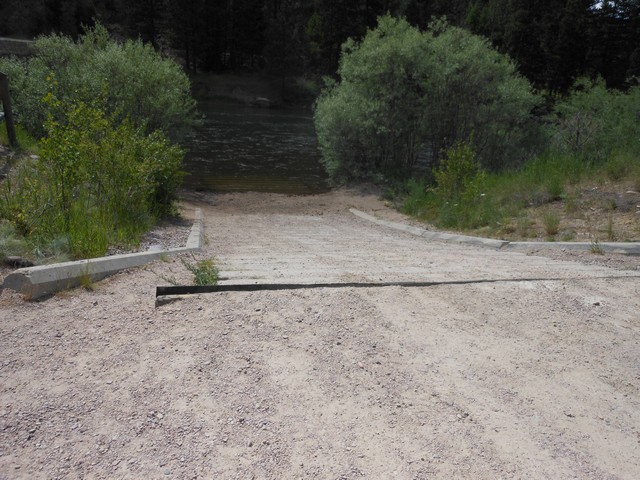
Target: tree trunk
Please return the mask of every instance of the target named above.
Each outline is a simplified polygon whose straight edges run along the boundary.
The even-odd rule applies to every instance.
[[[3,106],[8,137],[10,146],[14,147],[14,148],[18,146],[15,130],[10,97],[9,90],[8,78],[5,74],[0,72],[0,100]]]

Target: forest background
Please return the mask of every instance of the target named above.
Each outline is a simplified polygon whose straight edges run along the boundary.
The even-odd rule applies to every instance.
[[[336,74],[342,44],[349,38],[360,40],[368,29],[376,26],[378,16],[388,13],[406,18],[410,24],[424,30],[434,17],[446,16],[451,25],[464,27],[489,39],[498,50],[509,55],[516,63],[520,72],[538,89],[566,94],[578,76],[600,76],[604,78],[608,87],[626,88],[628,79],[640,75],[640,3],[636,0],[597,1],[591,0],[391,0],[359,0],[347,1],[325,0],[193,0],[187,1],[151,0],[5,0],[0,8],[0,36],[31,38],[40,34],[61,33],[75,38],[82,34],[82,25],[92,25],[97,18],[112,32],[124,38],[140,39],[165,52],[172,52],[182,58],[188,71],[221,72],[236,70],[267,71],[275,75]]]

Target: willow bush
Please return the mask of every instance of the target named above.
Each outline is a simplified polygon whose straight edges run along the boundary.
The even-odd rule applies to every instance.
[[[493,49],[487,40],[441,21],[434,22],[427,31],[422,32],[404,20],[386,16],[380,18],[377,28],[368,32],[360,43],[350,40],[343,45],[337,81],[328,81],[315,106],[315,123],[324,164],[333,178],[361,178],[378,174],[407,178],[420,158],[436,166],[443,151],[460,141],[470,141],[479,160],[486,168],[495,169],[517,164],[528,155],[529,142],[533,129],[531,112],[538,100],[527,81],[517,74],[514,64],[505,56]]]
[[[640,156],[640,129],[638,121],[640,117],[640,85],[636,85],[625,92],[617,90],[607,89],[602,80],[592,81],[585,79],[579,79],[571,93],[556,105],[555,112],[556,121],[552,126],[556,149],[563,154],[577,155],[585,161],[599,164],[608,160],[617,153],[624,153],[633,156]]]
[[[191,98],[189,80],[180,67],[140,41],[114,42],[100,24],[85,33],[77,43],[65,36],[51,35],[38,38],[34,44],[35,56],[27,60],[0,59],[0,69],[9,75],[11,92],[18,121],[31,134],[40,138],[39,156],[23,159],[0,185],[0,220],[4,219],[34,247],[38,256],[47,256],[47,250],[65,250],[76,257],[89,257],[104,254],[110,245],[134,245],[155,220],[173,213],[173,202],[182,178],[183,151],[169,140],[177,140],[195,121],[195,101]]]
[[[51,113],[45,124],[45,134],[40,144],[40,156],[27,159],[17,167],[0,187],[0,216],[12,222],[17,231],[29,239],[37,248],[65,241],[67,250],[80,259],[104,254],[110,245],[128,245],[137,243],[141,235],[156,219],[171,212],[172,203],[181,180],[182,151],[168,142],[160,131],[148,134],[128,121],[120,122],[105,114],[102,107],[81,102],[66,104],[51,93],[44,99]]]
[[[55,79],[56,84],[54,94],[61,100],[68,103],[76,101],[91,103],[97,97],[105,98],[105,110],[118,121],[129,120],[149,133],[160,129],[173,140],[179,140],[197,120],[195,112],[195,102],[191,96],[189,79],[179,65],[156,52],[153,47],[138,40],[128,40],[122,43],[111,40],[108,32],[101,24],[87,30],[76,43],[69,37],[54,34],[40,37],[33,44],[35,55],[28,59],[0,59],[0,69],[10,77],[10,89],[18,122],[25,126],[35,137],[45,135],[44,124],[49,114],[48,105],[41,100],[51,90],[51,79]]]

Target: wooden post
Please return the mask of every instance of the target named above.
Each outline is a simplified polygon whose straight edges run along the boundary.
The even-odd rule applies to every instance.
[[[5,122],[10,146],[16,148],[18,144],[16,136],[10,97],[9,92],[9,87],[8,78],[4,73],[0,72],[0,102],[2,103],[5,117]]]

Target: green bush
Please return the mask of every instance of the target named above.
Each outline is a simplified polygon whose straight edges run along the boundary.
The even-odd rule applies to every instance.
[[[194,264],[190,263],[183,259],[180,259],[187,270],[193,274],[193,279],[194,285],[200,286],[213,285],[217,285],[219,278],[219,271],[212,259],[207,259],[198,261]]]
[[[528,140],[533,132],[530,113],[537,101],[527,81],[520,77],[507,57],[493,50],[487,41],[464,30],[437,21],[427,32],[421,32],[403,20],[388,17],[380,17],[377,29],[368,32],[361,44],[350,40],[343,45],[339,69],[340,81],[327,83],[315,106],[315,123],[324,164],[333,178],[359,178],[380,174],[407,178],[420,158],[436,165],[442,152],[459,141],[471,140],[481,162],[492,169],[517,163],[527,155]]]
[[[104,98],[106,111],[119,123],[128,118],[138,127],[144,127],[147,133],[160,129],[173,140],[180,139],[195,122],[195,102],[190,95],[190,83],[187,76],[175,62],[161,56],[149,45],[129,40],[121,44],[110,40],[107,30],[101,24],[91,29],[75,43],[68,37],[56,35],[43,36],[37,39],[34,45],[35,56],[27,60],[9,59],[0,59],[0,70],[9,76],[11,93],[17,120],[38,138],[45,134],[44,124],[49,113],[48,105],[40,101],[51,89],[51,79],[55,79],[54,94],[65,103],[82,102],[89,104],[97,98]]]
[[[446,228],[457,228],[468,229],[484,226],[495,220],[500,213],[493,203],[493,198],[485,193],[489,182],[486,172],[480,167],[471,144],[459,143],[448,149],[438,169],[434,170],[435,186],[430,188],[425,187],[424,183],[413,181],[409,181],[409,192],[404,204],[403,211],[408,214],[420,216]]]
[[[13,222],[17,231],[42,245],[62,236],[66,237],[69,250],[77,257],[90,257],[104,254],[110,244],[125,244],[136,243],[155,217],[169,213],[181,176],[182,151],[168,142],[159,131],[148,135],[127,121],[120,123],[111,116],[105,115],[101,107],[80,102],[68,104],[50,94],[45,97],[45,103],[51,113],[45,124],[46,135],[40,142],[40,157],[23,161],[0,187],[0,216]]]
[[[434,190],[442,225],[446,227],[473,228],[486,225],[491,211],[485,191],[486,175],[479,164],[472,147],[468,144],[456,144],[448,150],[439,167],[434,173],[436,185]]]
[[[594,83],[586,80],[580,80],[571,94],[557,105],[555,110],[556,120],[553,126],[554,146],[559,152],[578,156],[585,162],[600,164],[607,161],[619,151],[636,156],[640,155],[640,130],[638,119],[640,112],[640,86],[636,86],[625,92],[607,89],[601,80]]]

